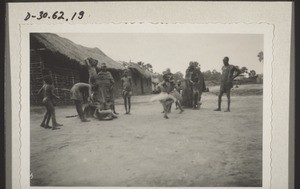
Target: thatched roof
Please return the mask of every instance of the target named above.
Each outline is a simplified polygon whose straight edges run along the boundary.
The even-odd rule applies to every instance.
[[[149,79],[150,77],[151,79],[152,73],[145,69],[140,67],[137,63],[129,62],[130,63],[126,62],[122,61],[124,62],[120,62],[124,65],[126,65],[126,67],[129,67],[127,68],[133,70],[143,77]]]
[[[101,63],[106,63],[107,67],[111,69],[116,69],[120,70],[125,68],[123,66],[106,55],[99,49],[97,48],[90,48],[79,45],[65,38],[63,38],[55,34],[51,33],[32,33],[30,37],[34,39],[47,50],[52,52],[53,54],[58,53],[63,55],[72,60],[74,60],[79,63],[79,64],[84,65],[84,60],[89,57],[98,60],[98,67],[100,67]]]

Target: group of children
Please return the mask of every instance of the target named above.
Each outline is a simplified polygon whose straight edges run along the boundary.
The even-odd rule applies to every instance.
[[[70,97],[74,102],[79,117],[82,122],[89,122],[88,117],[94,117],[100,120],[112,120],[118,117],[118,114],[115,109],[114,98],[114,80],[110,72],[108,71],[105,63],[102,62],[100,72],[97,68],[98,61],[92,58],[88,58],[84,60],[88,68],[89,78],[89,83],[76,83],[70,90]],[[61,99],[54,94],[54,88],[50,71],[51,70],[45,69],[42,72],[44,84],[40,90],[39,89],[38,95],[43,94],[43,103],[45,106],[47,111],[46,112],[43,120],[40,126],[46,128],[58,129],[58,127],[63,125],[56,122],[54,103],[55,99]],[[123,89],[122,92],[126,113],[124,114],[130,114],[131,106],[132,84],[132,80],[129,75],[129,71],[126,69],[121,80]],[[52,127],[49,126],[50,119],[52,116]],[[82,106],[85,104],[85,107]]]
[[[98,61],[88,57],[85,61],[88,68],[89,76],[89,83],[78,83],[73,86],[70,91],[71,97],[75,104],[78,115],[82,122],[86,122],[90,121],[85,117],[94,117],[100,120],[111,120],[118,117],[115,108],[113,91],[115,82],[111,74],[107,69],[106,64],[102,62],[100,71],[97,71],[97,67]],[[163,107],[164,118],[169,119],[168,115],[171,111],[172,104],[175,102],[176,108],[180,110],[179,114],[184,111],[181,104],[182,99],[180,81],[176,83],[170,69],[163,72],[163,81],[157,86],[160,93],[152,98],[151,101],[159,101]],[[57,123],[55,115],[54,100],[60,98],[54,94],[54,87],[52,83],[51,75],[49,70],[46,69],[42,72],[44,84],[37,94],[43,94],[43,100],[42,102],[46,108],[46,112],[43,120],[40,126],[46,128],[58,129],[62,124]],[[192,93],[190,97],[192,100],[192,105],[194,109],[199,109],[201,104],[200,102],[202,92],[206,89],[204,79],[198,67],[191,62],[186,72],[186,80],[189,81]],[[215,111],[221,111],[221,100],[223,93],[226,93],[228,100],[228,106],[226,111],[230,112],[230,91],[232,87],[232,82],[234,78],[241,73],[235,66],[229,65],[229,58],[225,57],[223,60],[224,64],[222,72],[220,91],[218,102],[218,107]],[[125,69],[121,80],[122,84],[122,95],[126,112],[125,114],[130,114],[131,107],[132,85],[132,81],[128,69]],[[52,127],[49,126],[50,119],[52,116]],[[88,105],[83,108],[83,104],[87,104]]]

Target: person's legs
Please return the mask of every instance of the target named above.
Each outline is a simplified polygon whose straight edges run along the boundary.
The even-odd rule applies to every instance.
[[[77,113],[78,113],[78,115],[81,120],[83,119],[81,111],[80,112],[81,106],[81,102],[78,100],[74,100],[75,105]]]
[[[195,109],[199,109],[199,103],[198,105],[199,100],[198,102],[199,98],[199,94],[198,91],[195,91],[194,98],[194,107]]]
[[[52,130],[58,129],[57,128],[57,126],[62,126],[62,124],[57,123],[55,113],[55,109],[52,101],[50,99],[48,103],[48,104],[50,112],[51,112],[52,120]]]
[[[163,112],[161,113],[164,113],[164,118],[168,119],[167,113],[168,111],[167,112],[167,107],[166,100],[160,100],[161,105],[162,103],[163,108]]]
[[[177,107],[180,109],[180,113],[182,113],[184,111],[181,105],[179,100],[178,100],[175,102]]]
[[[169,119],[168,114],[167,116],[168,112],[168,106],[165,102],[163,105],[164,111],[163,110],[164,114],[164,118]]]
[[[227,99],[228,107],[227,105],[227,110],[224,112],[230,112],[230,105],[231,101],[230,94],[230,90],[229,88],[226,92]]]
[[[223,93],[223,91],[220,91],[218,98],[218,108],[213,111],[221,111],[221,105]]]
[[[120,113],[117,113],[115,109],[115,106],[114,101],[112,107],[113,107],[112,110],[113,108],[113,113],[117,115]]]
[[[198,108],[199,110],[201,105],[202,105],[201,100],[202,92],[199,92],[198,99],[198,106],[197,104]]]
[[[169,104],[168,105],[168,109],[167,107],[168,113],[171,113],[172,103],[171,103]]]
[[[131,96],[126,97],[128,98],[128,112],[130,115],[131,105]]]
[[[46,107],[48,114],[46,122],[45,128],[50,128],[49,124],[51,116],[51,111],[49,107],[47,105]]]
[[[172,105],[174,101],[173,99],[167,99],[165,102],[165,107],[164,112],[165,116],[164,117],[168,119],[168,118],[167,114],[171,112],[170,110]]]
[[[82,101],[78,100],[74,100],[76,107],[76,109],[80,119],[81,119],[82,122],[87,122],[90,121],[86,119],[84,114],[82,105]]]
[[[48,115],[46,123],[45,128],[51,128],[49,125],[49,124],[51,117],[51,113],[48,112]]]
[[[129,113],[128,112],[127,107],[127,101],[126,96],[123,95],[124,103],[126,113],[125,114]]]
[[[45,123],[47,119],[49,114],[47,109],[42,122],[40,125],[41,127],[45,127]]]

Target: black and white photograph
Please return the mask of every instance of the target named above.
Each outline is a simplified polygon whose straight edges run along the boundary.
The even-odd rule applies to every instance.
[[[171,187],[262,187],[262,145],[264,37],[262,34],[211,34],[137,33],[30,33],[30,166],[31,186],[96,186]]]
[[[144,2],[78,2],[62,3],[29,3],[9,4],[9,34],[7,58],[7,88],[6,102],[12,105],[5,111],[12,114],[5,120],[12,126],[6,128],[7,140],[11,147],[6,156],[11,162],[6,165],[11,177],[8,181],[8,188],[18,189],[87,188],[121,188],[125,187],[158,188],[176,187],[185,188],[243,188],[288,189],[292,184],[292,158],[290,151],[293,129],[289,120],[292,115],[290,107],[291,93],[291,19],[292,5],[288,3],[188,2]]]

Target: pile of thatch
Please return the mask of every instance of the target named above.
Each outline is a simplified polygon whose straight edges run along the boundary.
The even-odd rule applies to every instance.
[[[31,35],[30,34],[31,40],[35,40],[35,42],[37,42],[41,48],[45,48],[46,50],[51,52],[54,54],[59,54],[65,56],[73,62],[73,61],[77,62],[82,65],[85,65],[84,60],[89,57],[90,57],[99,61],[98,67],[100,67],[101,63],[106,63],[107,67],[111,69],[115,69],[120,70],[125,68],[120,64],[109,57],[103,53],[100,49],[96,48],[89,48],[75,43],[65,38],[63,38],[55,34],[49,33],[33,33]]]

